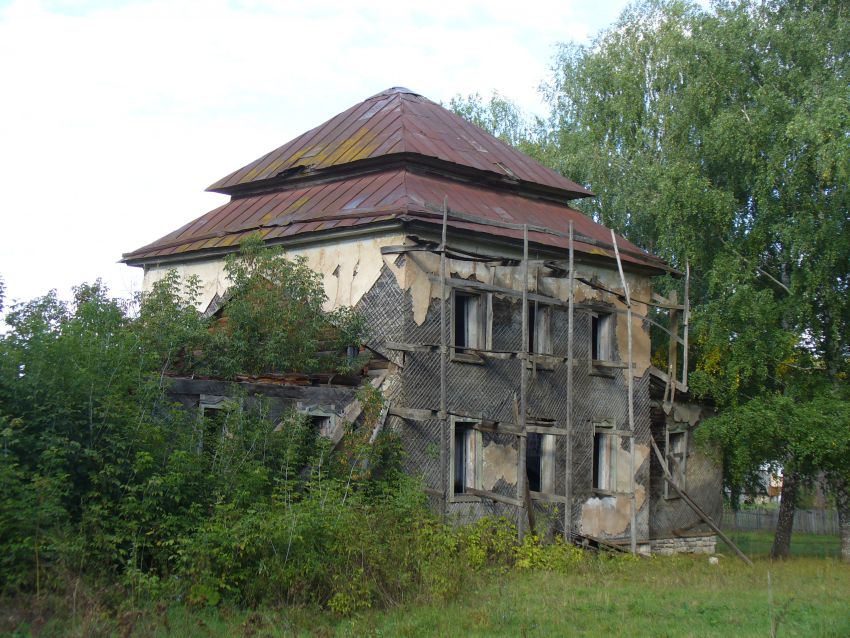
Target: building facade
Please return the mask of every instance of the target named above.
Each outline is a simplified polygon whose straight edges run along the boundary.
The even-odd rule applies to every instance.
[[[330,308],[353,305],[368,321],[368,347],[390,362],[379,382],[389,402],[386,426],[401,435],[409,473],[422,477],[433,508],[462,523],[487,515],[508,516],[542,534],[562,533],[592,542],[626,544],[661,551],[714,551],[711,531],[664,477],[662,464],[708,515],[717,515],[721,507],[720,470],[694,446],[690,434],[702,419],[701,408],[675,399],[686,391],[686,375],[676,381],[680,331],[672,336],[671,368],[662,373],[651,366],[650,324],[659,308],[687,321],[687,306],[653,296],[652,277],[674,271],[658,259],[569,207],[569,202],[593,193],[539,164],[429,100],[406,89],[394,88],[369,98],[209,187],[230,196],[232,201],[151,244],[123,256],[126,263],[145,269],[145,290],[171,269],[201,277],[203,306],[225,294],[224,258],[247,235],[259,233],[268,244],[281,244],[289,256],[302,256],[323,278]],[[346,406],[333,404],[341,419]]]

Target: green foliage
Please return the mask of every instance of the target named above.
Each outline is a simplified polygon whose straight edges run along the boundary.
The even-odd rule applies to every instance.
[[[346,371],[356,366],[356,361],[350,361],[340,352],[349,346],[359,346],[364,338],[364,321],[358,314],[345,307],[329,312],[323,310],[326,297],[321,276],[308,268],[305,258],[286,259],[281,251],[264,246],[261,239],[254,237],[244,241],[238,254],[227,256],[225,270],[231,285],[224,308],[222,324],[214,329],[204,350],[204,368],[228,379],[237,373],[257,374],[280,371],[312,372],[318,370],[335,370]]]
[[[290,411],[271,421],[265,401],[231,390],[228,404],[199,414],[168,402],[168,374],[213,368],[211,347],[241,334],[267,353],[254,359],[258,368],[320,360],[306,350],[290,350],[292,335],[266,340],[273,312],[291,311],[288,321],[321,339],[351,339],[360,334],[359,319],[350,312],[338,314],[338,332],[327,338],[317,279],[300,263],[283,263],[278,256],[264,253],[232,267],[238,287],[225,314],[227,326],[214,331],[193,307],[199,285],[170,273],[143,299],[135,317],[129,304],[110,298],[103,285],[79,286],[71,303],[60,302],[54,293],[9,309],[9,332],[0,338],[0,596],[52,596],[72,583],[103,584],[139,599],[177,598],[193,606],[292,604],[322,607],[342,616],[422,598],[452,599],[462,592],[473,572],[491,566],[511,566],[533,551],[528,567],[549,569],[560,562],[539,546],[516,546],[516,529],[505,521],[484,520],[467,529],[452,529],[427,511],[422,486],[401,472],[401,445],[396,435],[379,429],[385,407],[382,395],[367,383],[357,392],[363,414],[359,428],[350,427],[336,453],[305,416]],[[278,276],[295,298],[314,297],[312,328],[298,309],[286,309],[266,285]],[[250,297],[252,309],[239,302]]]
[[[427,551],[433,548],[419,527],[429,524],[429,516],[424,515],[421,488],[410,481],[376,499],[365,498],[362,492],[348,490],[344,481],[329,479],[319,481],[315,478],[304,492],[280,489],[270,501],[246,509],[229,504],[218,506],[196,535],[187,540],[180,550],[183,577],[188,579],[190,601],[211,605],[224,596],[246,605],[295,603],[320,605],[342,614],[401,601],[421,582],[423,566],[435,558]]]
[[[141,302],[134,317],[132,304],[111,298],[100,282],[76,288],[72,303],[60,302],[55,293],[9,308],[6,318],[9,329],[0,339],[0,595],[59,587],[65,575],[120,583],[134,591],[199,597],[210,582],[201,557],[191,549],[210,545],[209,538],[223,541],[222,529],[235,538],[262,530],[273,538],[271,524],[281,524],[297,501],[307,523],[319,525],[318,502],[335,521],[348,524],[381,499],[393,499],[401,490],[391,436],[370,448],[370,472],[354,475],[342,471],[306,416],[290,412],[271,422],[265,402],[231,391],[232,401],[224,409],[198,414],[168,402],[169,375],[200,371],[228,374],[247,371],[308,370],[316,366],[358,365],[341,352],[341,344],[357,343],[362,334],[362,319],[349,309],[324,314],[321,281],[300,262],[286,262],[281,256],[249,244],[241,257],[230,259],[229,270],[236,284],[228,330],[214,330],[195,307],[200,282],[168,273]],[[238,336],[251,341],[254,352],[214,352]],[[209,595],[237,597],[224,579]],[[303,578],[304,560],[319,560],[304,549],[296,576]],[[246,529],[242,512],[256,513],[255,527]],[[333,490],[344,490],[341,503],[328,498]],[[297,334],[307,336],[306,345],[295,343]],[[292,588],[304,587],[304,580],[294,579]],[[369,402],[381,406],[380,396]]]
[[[576,203],[584,212],[680,267],[691,265],[691,389],[712,398],[724,416],[705,437],[721,444],[729,482],[738,486],[764,462],[813,470],[806,442],[821,433],[820,396],[833,395],[827,414],[835,414],[845,394],[850,361],[850,179],[850,16],[845,2],[830,0],[719,1],[707,10],[684,0],[646,0],[629,5],[615,24],[599,33],[590,45],[561,44],[543,92],[551,110],[545,127],[528,127],[508,101],[496,95],[489,104],[476,97],[454,103],[458,112],[515,144],[537,147],[531,155],[596,192],[596,196]],[[681,284],[667,279],[656,283],[659,291],[681,290]],[[772,420],[786,418],[789,409],[794,418],[779,431]],[[652,357],[663,367],[666,363],[665,347]]]
[[[588,46],[562,45],[545,93],[552,110],[549,158],[559,158],[555,167],[590,184],[598,196],[581,204],[586,212],[678,265],[691,264],[697,371],[694,388],[712,396],[720,406],[733,405],[764,392],[780,391],[797,381],[786,369],[809,356],[834,380],[848,362],[847,320],[850,316],[847,288],[850,248],[844,239],[850,231],[848,180],[850,115],[847,84],[850,42],[846,5],[828,1],[806,5],[791,1],[717,3],[710,12],[685,2],[664,0],[633,4]]]
[[[158,281],[154,283],[151,291],[139,299],[139,312],[133,326],[143,352],[151,359],[151,365],[160,365],[163,371],[171,371],[181,374],[189,373],[198,367],[198,359],[208,340],[208,323],[196,309],[201,281],[195,275],[183,282],[176,270],[170,270]]]
[[[495,91],[486,103],[480,94],[471,94],[465,97],[457,95],[450,100],[449,107],[453,112],[498,138],[540,161],[546,161],[542,155],[547,134],[545,122],[540,118],[532,117],[525,113],[514,103]]]
[[[828,391],[801,401],[792,396],[776,393],[765,393],[706,422],[696,433],[697,439],[720,451],[724,465],[726,482],[737,492],[745,488],[755,493],[759,491],[757,471],[764,466],[776,471],[781,466],[787,471],[793,470],[810,477],[820,471],[844,475],[847,471],[847,460],[850,456],[850,402],[847,398]]]
[[[561,536],[557,537],[553,543],[543,544],[536,535],[528,534],[524,539],[522,544],[516,548],[516,567],[520,569],[530,569],[550,571],[558,571],[564,573],[572,571],[578,566],[588,562],[589,558],[587,552],[565,542]]]

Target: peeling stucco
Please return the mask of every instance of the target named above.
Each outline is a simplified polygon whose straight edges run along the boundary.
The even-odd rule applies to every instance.
[[[591,536],[604,537],[621,535],[625,533],[630,523],[630,499],[628,495],[619,494],[615,496],[595,496],[590,498],[582,505],[581,528],[583,533]],[[619,446],[617,454],[617,492],[628,492],[630,488],[629,474],[630,466],[630,455],[628,450]],[[635,448],[635,467],[637,472],[649,455],[649,446],[638,444]],[[636,510],[640,510],[646,499],[646,490],[644,486],[638,483],[635,487]]]
[[[399,234],[388,234],[367,238],[354,238],[327,243],[289,248],[284,252],[288,258],[305,257],[310,268],[322,276],[327,298],[325,309],[330,310],[342,306],[353,306],[369,291],[378,279],[385,262],[399,279],[401,272],[389,258],[385,260],[381,253],[382,246],[404,243],[404,236]],[[169,270],[175,269],[182,278],[196,274],[202,282],[197,306],[204,310],[216,294],[223,295],[229,284],[224,269],[224,258],[176,264],[165,264],[146,267],[143,283],[143,292],[149,292],[155,282],[163,278]]]
[[[674,403],[673,408],[673,421],[677,423],[687,423],[692,427],[697,425],[702,417],[703,406],[692,403]]]
[[[515,485],[517,481],[517,451],[516,446],[498,444],[493,442],[483,447],[482,464],[482,489],[493,490],[498,483],[500,479],[506,484]]]

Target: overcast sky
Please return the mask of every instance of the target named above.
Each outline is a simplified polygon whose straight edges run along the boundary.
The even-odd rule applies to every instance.
[[[138,1],[0,0],[0,184],[3,198],[0,219],[0,273],[7,285],[7,301],[29,299],[55,288],[67,299],[72,285],[102,277],[117,297],[139,290],[142,270],[117,263],[122,253],[141,247],[228,200],[225,196],[203,192],[207,185],[360,101],[391,86],[405,86],[434,100],[447,102],[453,95],[498,91],[530,111],[543,111],[535,88],[546,78],[556,42],[585,41],[617,18],[626,0],[460,0],[428,3],[399,0],[256,1],[190,0]]]

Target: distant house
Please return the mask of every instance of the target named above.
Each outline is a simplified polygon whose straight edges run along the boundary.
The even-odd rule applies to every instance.
[[[650,305],[683,319],[687,306],[652,294],[651,277],[673,271],[668,265],[568,206],[570,200],[593,196],[590,191],[538,163],[428,99],[403,88],[391,88],[360,103],[213,184],[209,190],[230,195],[231,201],[148,245],[123,255],[127,265],[143,267],[145,290],[170,269],[202,278],[204,306],[226,293],[223,259],[248,234],[259,233],[267,243],[283,245],[290,255],[301,255],[323,276],[330,307],[353,305],[368,319],[371,337],[368,347],[389,362],[379,382],[390,402],[386,426],[400,434],[406,448],[408,472],[422,477],[433,508],[461,522],[487,515],[514,516],[521,526],[601,543],[616,543],[661,551],[713,551],[714,536],[666,480],[651,445],[654,439],[676,483],[709,514],[717,516],[721,508],[720,470],[694,448],[691,433],[701,419],[700,407],[675,400],[685,392],[686,376],[676,381],[681,329],[672,340],[670,370],[660,372],[650,366]],[[345,407],[339,402],[331,407],[342,417]]]

